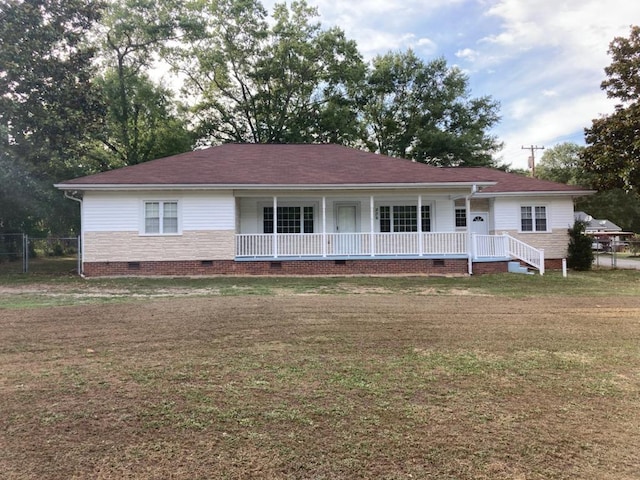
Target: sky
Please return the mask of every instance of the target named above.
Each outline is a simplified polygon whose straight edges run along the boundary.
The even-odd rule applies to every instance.
[[[608,52],[609,43],[617,36],[629,37],[631,25],[640,23],[640,1],[634,0],[306,0],[309,5],[317,7],[320,20],[325,27],[337,26],[344,30],[348,38],[355,40],[366,61],[389,51],[403,51],[409,48],[426,61],[443,56],[450,66],[457,66],[468,75],[472,97],[490,96],[500,102],[501,122],[490,132],[506,144],[497,157],[500,163],[509,164],[514,168],[526,168],[530,150],[521,149],[533,145],[548,148],[563,142],[573,142],[584,146],[584,128],[589,127],[593,119],[612,112],[614,103],[599,87],[605,77],[604,68],[612,62]],[[264,5],[270,13],[276,0],[263,0]],[[537,162],[544,152],[536,149],[535,153]]]

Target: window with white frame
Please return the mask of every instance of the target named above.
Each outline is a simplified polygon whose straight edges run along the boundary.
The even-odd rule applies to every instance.
[[[177,201],[144,201],[144,234],[178,234],[178,205]]]
[[[463,228],[467,226],[467,219],[466,208],[455,208],[455,226],[458,228]]]
[[[417,213],[418,209],[416,205],[396,205],[394,206],[379,206],[379,224],[380,232],[384,233],[397,232],[418,232],[418,220]],[[431,232],[431,218],[430,205],[422,205],[421,212],[422,232]]]
[[[521,206],[521,231],[526,232],[547,232],[547,213],[546,206],[532,205],[530,206]]]
[[[277,206],[277,233],[314,233],[314,206]],[[263,207],[263,233],[274,233],[274,222],[273,207]]]

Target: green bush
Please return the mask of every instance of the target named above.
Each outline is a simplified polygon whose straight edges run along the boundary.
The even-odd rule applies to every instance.
[[[569,268],[579,271],[586,271],[592,268],[593,257],[592,245],[593,239],[585,234],[586,222],[575,221],[573,227],[568,230],[569,234],[569,240],[567,264]]]
[[[634,256],[639,256],[640,254],[640,236],[639,234],[635,234],[630,238],[629,243],[629,252]]]

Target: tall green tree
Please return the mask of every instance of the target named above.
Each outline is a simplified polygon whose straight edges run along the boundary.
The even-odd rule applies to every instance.
[[[62,230],[70,227],[64,224],[67,215],[52,215],[53,208],[65,209],[68,202],[63,202],[51,184],[67,176],[63,160],[80,154],[87,135],[100,123],[103,112],[92,78],[94,74],[91,62],[95,52],[87,41],[88,35],[100,15],[102,4],[96,1],[76,0],[0,0],[0,131],[3,137],[0,143],[0,169],[5,177],[0,184],[0,231],[29,231],[36,228]],[[61,218],[63,223],[55,226],[48,219]]]
[[[189,151],[193,146],[194,138],[187,128],[185,119],[177,114],[173,92],[155,83],[144,73],[126,73],[124,80],[115,69],[109,69],[97,79],[106,105],[106,114],[105,121],[101,129],[95,136],[96,141],[86,154],[82,168],[78,175],[97,172],[128,165],[140,163],[165,156]],[[121,92],[123,88],[126,101],[121,103]]]
[[[640,194],[635,191],[628,191],[618,188],[598,192],[594,195],[583,197],[576,201],[576,210],[583,211],[598,219],[607,219],[618,225],[626,231],[640,232]]]
[[[563,142],[545,150],[540,161],[536,166],[535,173],[538,178],[572,185],[576,185],[588,188],[592,185],[592,176],[584,171],[581,157],[584,147],[574,143],[568,142]]]
[[[613,114],[594,119],[590,128],[585,129],[585,138],[588,145],[583,153],[584,167],[595,175],[596,186],[602,189],[621,188],[627,191],[636,190],[640,187],[640,116],[640,27],[632,25],[629,37],[617,37],[610,43],[608,51],[612,58],[612,63],[604,69],[608,78],[600,85],[609,97],[619,101]]]
[[[153,82],[147,74],[168,42],[176,41],[180,37],[182,25],[181,2],[170,0],[155,1],[147,0],[111,0],[107,5],[100,29],[102,41],[101,57],[105,66],[103,74],[99,78],[104,103],[107,107],[107,115],[102,130],[95,138],[101,142],[101,147],[96,147],[91,150],[88,163],[99,170],[140,163],[162,156],[190,150],[192,142],[184,120],[178,116],[171,91]]]
[[[357,140],[357,113],[354,107],[354,89],[364,73],[364,65],[355,43],[346,39],[344,34],[339,28],[323,29],[315,19],[317,12],[303,1],[275,5],[272,23],[262,5],[258,0],[221,0],[217,1],[195,1],[190,4],[189,23],[192,27],[184,40],[185,47],[173,51],[173,65],[186,76],[185,93],[197,100],[193,108],[201,135],[208,141],[216,143],[231,142],[282,143],[327,141],[347,143]]]
[[[397,156],[435,165],[450,166],[466,165],[464,166],[495,165],[491,155],[501,149],[503,145],[487,131],[499,121],[499,103],[489,97],[472,98],[468,87],[468,77],[458,69],[448,67],[444,58],[439,58],[426,63],[417,57],[412,50],[399,53],[390,53],[375,58],[368,70],[364,87],[360,94],[366,143],[369,149],[388,155]]]

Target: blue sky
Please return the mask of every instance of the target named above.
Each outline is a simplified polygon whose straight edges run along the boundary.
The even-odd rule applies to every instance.
[[[548,147],[566,141],[584,144],[584,128],[590,126],[593,118],[612,112],[613,104],[600,89],[605,67],[610,64],[608,45],[615,36],[629,36],[630,25],[640,23],[640,2],[633,0],[308,0],[308,4],[318,8],[321,22],[326,26],[340,26],[357,43],[366,60],[383,53],[411,48],[426,61],[442,55],[451,66],[456,65],[469,75],[472,97],[489,95],[500,102],[502,121],[492,132],[506,143],[498,159],[517,168],[526,168],[528,153],[520,147],[531,144]],[[265,7],[271,12],[274,0],[263,0]]]

